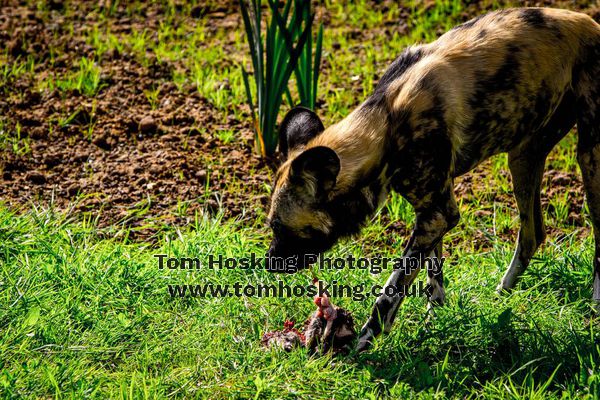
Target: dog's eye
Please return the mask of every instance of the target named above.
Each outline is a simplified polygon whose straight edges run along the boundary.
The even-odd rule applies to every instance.
[[[302,228],[302,233],[307,236],[309,237],[313,237],[318,235],[319,233],[320,232],[316,229],[310,226],[309,226]]]

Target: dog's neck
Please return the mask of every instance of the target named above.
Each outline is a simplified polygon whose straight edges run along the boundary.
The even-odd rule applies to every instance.
[[[340,169],[335,188],[335,193],[344,193],[354,188],[379,169],[383,168],[382,161],[384,156],[387,126],[387,114],[380,108],[367,106],[363,104],[341,121],[331,126],[308,143],[306,148],[325,146],[334,150],[340,159]]]

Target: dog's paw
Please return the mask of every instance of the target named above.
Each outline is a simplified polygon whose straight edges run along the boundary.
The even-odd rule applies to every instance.
[[[512,286],[507,285],[504,281],[502,281],[497,285],[496,290],[496,294],[502,296],[500,295],[505,295],[509,294],[512,290]]]
[[[358,339],[356,347],[356,351],[359,353],[364,352],[370,349],[371,348],[374,337],[373,333],[371,329],[367,327],[363,327],[363,328]]]

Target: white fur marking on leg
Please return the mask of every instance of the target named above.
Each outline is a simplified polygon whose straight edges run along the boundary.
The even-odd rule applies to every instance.
[[[522,273],[523,269],[521,261],[519,259],[520,249],[519,245],[514,254],[510,264],[501,280],[500,284],[498,285],[497,290],[499,292],[506,290],[512,289],[514,286],[518,277]]]

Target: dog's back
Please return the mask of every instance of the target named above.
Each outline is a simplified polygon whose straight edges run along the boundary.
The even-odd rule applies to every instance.
[[[444,125],[452,145],[456,164],[455,175],[462,174],[493,154],[509,151],[530,135],[537,135],[548,122],[563,100],[574,104],[571,91],[590,90],[590,85],[579,85],[583,75],[593,76],[589,66],[584,66],[600,46],[600,26],[587,15],[558,9],[525,8],[504,10],[485,15],[455,28],[432,43],[408,49],[400,58],[413,60],[412,65],[406,67],[406,63],[398,63],[406,69],[401,73],[394,70],[394,65],[388,70],[374,96],[384,97],[385,101],[376,104],[387,107],[388,112],[409,119],[407,129],[392,134],[418,136],[423,125],[423,115],[443,116],[438,123]]]

